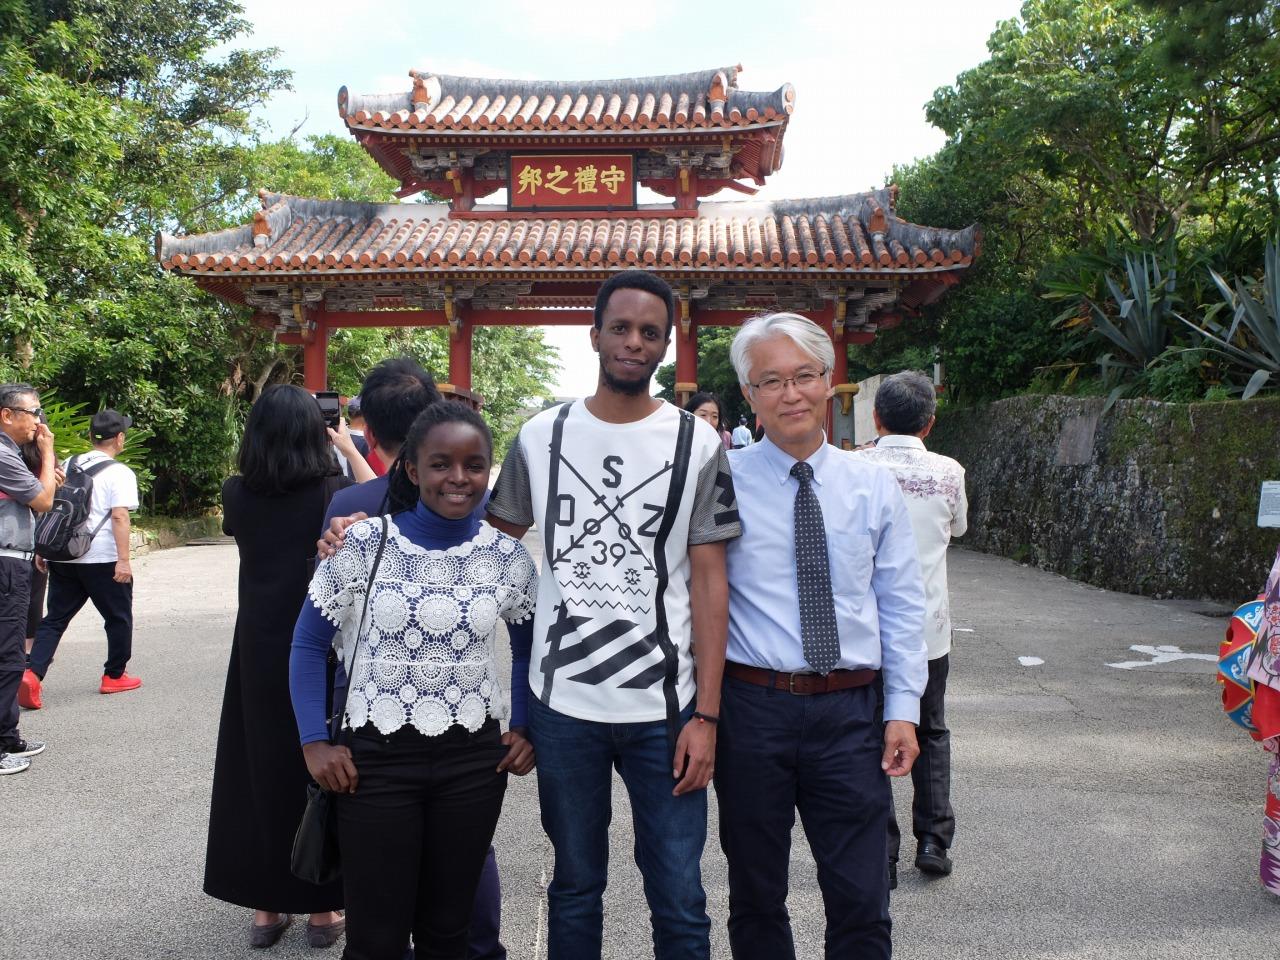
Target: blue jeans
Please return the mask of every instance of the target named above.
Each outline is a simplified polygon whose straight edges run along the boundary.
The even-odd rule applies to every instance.
[[[651,913],[655,960],[709,960],[709,925],[699,865],[706,839],[707,801],[705,789],[675,797],[665,721],[612,724],[575,719],[555,711],[530,698],[530,733],[536,753],[542,824],[555,850],[554,874],[549,889],[548,960],[600,960],[602,948],[603,895],[607,882],[612,773],[616,765],[626,786],[633,813],[635,854]],[[688,722],[693,705],[681,712],[681,724]]]

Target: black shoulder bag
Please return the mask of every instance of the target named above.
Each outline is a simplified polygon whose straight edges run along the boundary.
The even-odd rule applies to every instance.
[[[301,880],[318,885],[328,884],[341,878],[341,866],[337,836],[335,803],[331,794],[313,782],[308,784],[306,805],[294,839],[291,857],[291,872]],[[357,661],[360,639],[370,603],[372,588],[388,537],[388,518],[384,515],[381,519],[381,536],[370,574],[351,663],[353,672]],[[329,721],[329,743],[336,744],[339,740],[342,719],[346,712],[346,700],[341,709],[334,711]],[[351,689],[351,677],[347,677],[347,700]]]

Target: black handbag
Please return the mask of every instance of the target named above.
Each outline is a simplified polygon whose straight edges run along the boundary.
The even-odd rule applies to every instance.
[[[306,786],[307,801],[293,843],[290,868],[293,875],[303,881],[318,885],[329,884],[341,878],[341,866],[336,825],[336,809],[335,798],[313,781]],[[355,638],[355,646],[351,662],[354,668],[373,585],[388,536],[388,518],[383,515],[381,536],[370,575],[360,622]],[[345,699],[341,710],[335,710],[329,719],[329,742],[336,744],[339,739],[342,719],[346,711]],[[351,682],[348,677],[347,695],[349,699]],[[329,690],[332,696],[332,678]]]

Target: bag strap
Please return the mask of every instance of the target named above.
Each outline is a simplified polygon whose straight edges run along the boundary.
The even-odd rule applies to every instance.
[[[389,517],[384,515],[381,519],[381,534],[373,565],[369,575],[359,626],[356,633],[351,661],[351,668],[353,674],[357,663],[360,642],[370,603],[370,596],[388,537]],[[349,675],[342,710],[334,713],[330,721],[330,742],[335,744],[341,727],[342,719],[346,714],[353,678]]]

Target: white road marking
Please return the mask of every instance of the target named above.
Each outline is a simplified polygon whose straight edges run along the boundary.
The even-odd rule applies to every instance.
[[[1133,660],[1116,663],[1107,663],[1110,667],[1129,670],[1140,667],[1174,662],[1180,660],[1201,660],[1217,663],[1218,655],[1185,652],[1181,651],[1180,647],[1175,645],[1131,645],[1129,649],[1152,658],[1148,660]]]
[[[953,628],[953,632],[972,633],[976,631],[972,628]]]
[[[1018,661],[1025,667],[1036,666],[1044,664],[1045,661],[1041,658],[1033,656],[1019,656]]]

